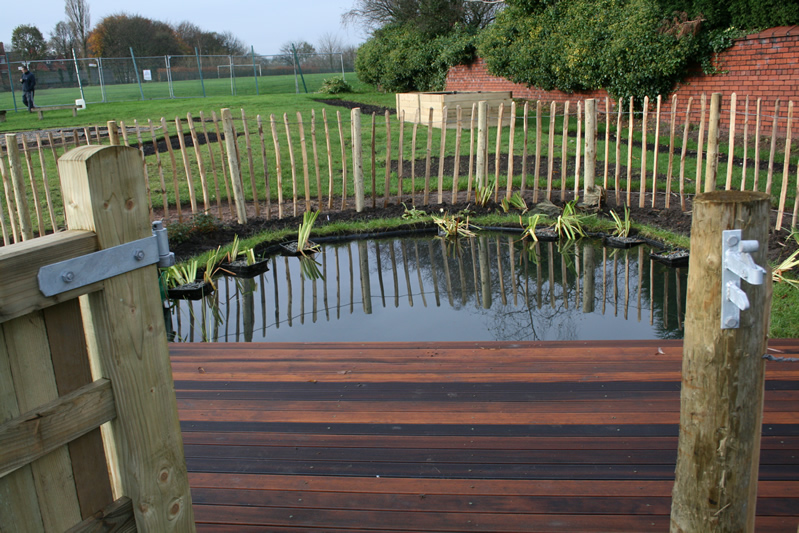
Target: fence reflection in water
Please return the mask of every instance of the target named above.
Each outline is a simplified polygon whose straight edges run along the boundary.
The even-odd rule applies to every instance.
[[[217,291],[197,301],[172,301],[169,316],[175,342],[323,341],[423,341],[649,339],[682,337],[687,269],[669,268],[649,258],[650,247],[643,245],[626,250],[602,247],[598,240],[584,239],[566,246],[542,242],[527,250],[514,234],[485,234],[453,244],[431,236],[384,240],[364,240],[324,245],[317,258],[323,278],[311,281],[302,274],[298,258],[272,256],[269,271],[253,279],[222,277],[216,280]]]

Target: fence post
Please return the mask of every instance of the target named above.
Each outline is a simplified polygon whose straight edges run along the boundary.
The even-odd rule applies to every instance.
[[[119,134],[119,129],[116,121],[110,120],[112,121],[107,121],[107,125],[110,144],[114,146],[118,146],[121,145]]]
[[[108,378],[113,384],[117,416],[110,424],[108,464],[115,493],[131,497],[138,531],[194,531],[194,520],[169,357],[156,269],[153,265],[104,280],[102,290],[91,293],[81,302],[94,378]],[[95,231],[100,249],[105,249],[152,236],[141,162],[136,149],[122,146],[84,146],[64,154],[59,161],[65,212],[69,229]]]
[[[243,224],[247,222],[247,217],[245,200],[243,189],[239,156],[236,137],[234,131],[232,115],[229,108],[223,108],[221,111],[221,116],[223,123],[224,134],[227,151],[228,162],[238,223]]]
[[[597,123],[597,108],[595,99],[589,99],[585,101],[585,139],[584,162],[584,180],[583,201],[588,203],[589,193],[594,193],[595,185],[596,163]],[[595,205],[599,205],[601,199],[597,196]]]
[[[476,188],[478,191],[486,187],[486,170],[487,144],[487,126],[488,120],[487,105],[487,101],[480,101],[478,104],[478,124],[477,143],[476,166]]]
[[[715,190],[717,176],[719,157],[719,129],[720,117],[721,93],[713,93],[711,96],[711,102],[708,129],[708,142],[706,154],[706,165],[704,183],[704,192],[710,192]]]
[[[354,188],[356,212],[362,212],[364,208],[365,196],[364,186],[363,163],[361,128],[361,111],[359,107],[351,110],[351,128],[352,148]]]
[[[32,225],[25,187],[25,183],[24,176],[21,164],[21,158],[18,145],[18,134],[6,134],[6,147],[9,163],[10,174],[16,205],[17,213],[16,213],[23,241],[28,240],[33,238]],[[14,216],[14,213],[9,213],[9,217]]]
[[[740,313],[740,328],[721,330],[722,284],[722,234],[724,230],[741,229],[743,239],[767,243],[770,197],[762,192],[716,191],[695,197],[692,227],[682,372],[679,448],[671,512],[671,532],[727,531],[754,531],[754,526],[763,400],[767,327],[771,295],[770,276],[767,272],[763,285],[742,284],[750,303],[750,309]],[[756,264],[765,265],[766,249],[762,246],[751,254]]]

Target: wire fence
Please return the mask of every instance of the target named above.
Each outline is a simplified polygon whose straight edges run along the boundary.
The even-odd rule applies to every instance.
[[[36,77],[36,107],[71,105],[80,99],[87,104],[157,99],[273,94],[292,92],[313,92],[319,89],[324,79],[316,74],[340,75],[346,81],[346,72],[353,72],[355,60],[345,53],[278,55],[244,55],[240,56],[194,55],[138,57],[132,52],[130,57],[116,58],[82,58],[29,61],[0,61],[0,110],[20,110],[23,106],[20,80],[22,67],[27,65]],[[279,83],[272,83],[269,79],[276,76],[285,78]]]

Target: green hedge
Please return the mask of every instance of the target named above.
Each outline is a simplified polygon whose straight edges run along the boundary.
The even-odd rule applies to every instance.
[[[605,88],[616,98],[654,96],[667,93],[685,70],[697,50],[698,39],[690,33],[677,37],[677,32],[664,28],[659,6],[652,0],[576,0],[543,4],[528,0],[511,4],[500,15],[495,23],[482,33],[478,50],[492,73],[517,82],[547,90],[558,89],[568,92],[600,88]]]
[[[473,62],[475,55],[476,31],[458,28],[447,34],[432,38],[427,37],[413,24],[387,26],[376,31],[374,35],[358,49],[355,67],[360,80],[390,92],[429,91],[444,90],[447,72],[451,66]]]

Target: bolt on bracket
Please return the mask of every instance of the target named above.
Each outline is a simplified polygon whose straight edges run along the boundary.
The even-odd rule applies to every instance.
[[[742,230],[727,230],[722,232],[722,290],[721,329],[731,329],[738,328],[740,324],[740,312],[749,308],[750,303],[746,294],[741,288],[741,279],[753,285],[763,285],[766,270],[755,263],[750,253],[758,250],[759,242],[755,240],[742,240]]]
[[[161,268],[166,268],[175,264],[175,254],[170,252],[167,237],[167,230],[163,228],[162,222],[153,222],[153,236],[109,248],[82,256],[41,267],[38,273],[39,290],[46,296],[52,296],[97,282],[150,265],[156,264]]]

